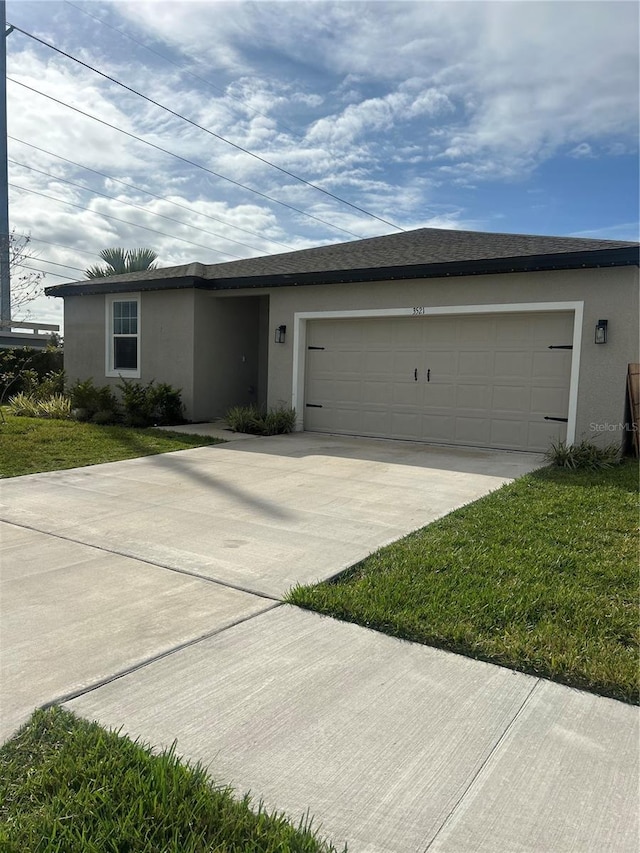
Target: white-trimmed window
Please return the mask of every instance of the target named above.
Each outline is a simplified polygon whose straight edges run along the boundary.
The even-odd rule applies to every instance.
[[[106,376],[120,376],[134,378],[140,378],[140,294],[134,294],[118,295],[106,295]]]

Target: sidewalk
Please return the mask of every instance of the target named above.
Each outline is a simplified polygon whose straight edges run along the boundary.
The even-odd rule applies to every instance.
[[[65,704],[67,708],[165,748],[177,738],[177,753],[206,763],[215,779],[232,784],[240,795],[249,789],[270,807],[285,811],[295,821],[308,810],[337,847],[346,840],[353,853],[637,853],[638,730],[636,708],[492,665],[396,639],[283,604]]]

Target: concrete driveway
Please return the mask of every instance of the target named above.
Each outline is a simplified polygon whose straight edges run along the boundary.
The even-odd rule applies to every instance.
[[[636,718],[632,708],[482,663],[400,641],[280,604],[290,585],[329,577],[385,544],[541,465],[539,456],[302,434],[295,434],[8,480],[1,485],[2,581],[0,643],[0,737],[5,738],[39,705],[53,700],[160,746],[178,739],[178,752],[212,763],[212,772],[243,791],[250,788],[297,819],[308,807],[336,842],[349,839],[351,851],[568,851],[635,850]]]

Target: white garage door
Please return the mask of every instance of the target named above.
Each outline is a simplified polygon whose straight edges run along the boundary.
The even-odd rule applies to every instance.
[[[305,430],[544,452],[551,442],[566,437],[573,331],[573,312],[535,313],[353,319],[309,321],[307,325]]]

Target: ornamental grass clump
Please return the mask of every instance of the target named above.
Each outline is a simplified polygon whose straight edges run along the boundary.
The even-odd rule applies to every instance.
[[[228,410],[225,416],[227,423],[232,431],[265,436],[290,433],[295,429],[296,415],[295,409],[279,407],[266,410],[253,405],[248,406],[236,406]]]
[[[586,439],[577,444],[568,444],[563,441],[552,443],[544,458],[554,466],[575,470],[579,469],[596,470],[610,468],[621,463],[622,459],[621,448],[615,444],[599,447]]]
[[[54,394],[42,400],[35,396],[21,392],[10,399],[8,409],[10,413],[18,416],[43,418],[66,419],[71,418],[71,401],[65,394]]]

